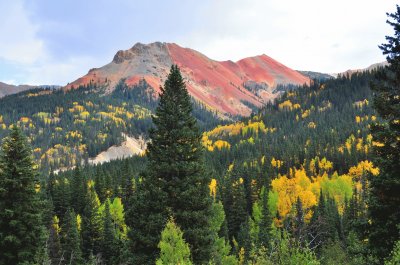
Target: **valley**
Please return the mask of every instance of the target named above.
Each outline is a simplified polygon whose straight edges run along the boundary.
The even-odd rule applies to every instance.
[[[160,3],[150,11],[140,3],[79,3],[79,7],[70,3],[19,2],[4,15],[4,21],[16,29],[0,34],[8,37],[0,45],[0,79],[35,84],[46,83],[50,80],[64,85],[12,85],[0,82],[0,265],[333,265],[393,265],[400,264],[400,52],[400,6],[392,13],[387,13],[387,23],[395,30],[379,48],[387,61],[374,55],[368,44],[375,34],[375,25],[365,22],[348,3],[335,14],[332,26],[325,23],[337,5],[302,3],[298,5],[266,1],[266,5],[251,3],[241,6],[237,2],[199,3],[188,12],[184,3],[167,2],[171,8]],[[128,45],[132,39],[151,40],[148,44],[138,42],[128,49],[115,52],[115,47]],[[263,53],[264,49],[280,59],[303,70],[295,70]],[[366,8],[362,15],[373,21],[377,18]],[[357,25],[343,24],[348,12]],[[194,45],[198,50],[177,44],[175,40]],[[361,67],[366,61],[379,62],[365,68]],[[370,3],[363,3],[365,7],[379,7]],[[171,42],[158,42],[159,36]],[[63,14],[41,10],[58,11],[60,6]],[[322,6],[325,13],[319,17]]]

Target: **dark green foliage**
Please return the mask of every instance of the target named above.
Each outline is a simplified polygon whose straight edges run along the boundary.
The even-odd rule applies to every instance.
[[[266,248],[264,249],[269,249],[270,247],[271,240],[272,234],[271,235],[272,218],[268,205],[268,196],[267,189],[264,188],[261,193],[261,207],[262,205],[261,211],[262,215],[260,224],[260,228],[258,237],[260,246]]]
[[[173,66],[160,96],[160,102],[153,120],[156,127],[150,131],[151,142],[148,146],[148,167],[141,183],[137,189],[137,193],[132,200],[132,209],[128,210],[127,224],[132,226],[130,237],[133,242],[134,256],[145,255],[143,262],[153,262],[158,252],[157,247],[161,232],[167,220],[168,215],[172,215],[177,223],[184,233],[184,238],[191,248],[194,263],[199,264],[207,262],[210,256],[212,241],[208,217],[211,210],[211,202],[208,189],[209,178],[204,170],[203,149],[200,141],[201,134],[196,125],[196,119],[191,115],[192,109],[190,99],[179,70],[177,66]]]
[[[319,202],[315,209],[308,228],[309,229],[308,238],[309,247],[312,249],[316,249],[319,254],[324,246],[325,247],[331,243],[337,241],[342,232],[342,222],[335,202],[333,198],[325,197],[321,191]]]
[[[349,259],[347,254],[338,241],[335,241],[323,247],[321,253],[321,257],[320,259],[322,264],[327,265],[345,264],[349,264]]]
[[[250,235],[250,225],[249,227],[250,220],[250,216],[248,216],[246,221],[241,224],[237,239],[238,243],[239,249],[243,248],[244,250],[244,260],[246,261],[249,259],[250,253],[252,249],[252,241]]]
[[[117,85],[111,94],[105,92],[103,88],[93,84],[72,89],[68,91],[64,90],[36,89],[23,92],[0,99],[0,116],[2,116],[0,127],[0,139],[8,133],[7,127],[12,123],[18,122],[31,140],[32,147],[41,149],[34,153],[35,159],[40,166],[40,170],[47,173],[51,169],[74,166],[88,161],[89,157],[93,157],[113,145],[117,145],[124,141],[122,133],[132,136],[142,135],[146,138],[149,128],[153,125],[149,113],[154,111],[158,101],[154,96],[154,91],[144,79],[132,86],[128,86],[123,79]],[[202,129],[209,129],[218,124],[220,120],[216,114],[206,109],[201,103],[195,102],[193,112]],[[58,159],[54,159],[44,155],[46,151],[58,145],[63,145],[68,150],[59,150]],[[117,115],[124,123],[115,121],[111,118],[102,114],[113,112],[112,107],[121,107],[125,110]],[[82,106],[90,115],[86,117],[80,116],[81,112],[72,110],[76,104]],[[68,132],[79,132],[83,138],[68,137]],[[144,116],[127,116],[126,111],[135,114],[148,113]],[[85,151],[78,150],[78,145],[85,146]],[[28,122],[21,122],[22,117],[30,118]],[[29,126],[30,122],[34,126]]]
[[[347,138],[352,134],[365,139],[368,133],[367,124],[355,124],[355,115],[363,116],[375,114],[367,104],[362,108],[354,108],[354,102],[372,99],[368,84],[372,78],[372,74],[364,73],[327,81],[323,84],[315,83],[310,87],[303,87],[290,97],[286,94],[276,102],[267,106],[252,119],[262,120],[266,126],[278,128],[275,133],[254,132],[250,131],[236,135],[221,135],[216,138],[228,141],[232,146],[230,150],[224,149],[206,153],[206,164],[218,182],[216,199],[223,202],[226,218],[218,232],[220,237],[217,244],[210,244],[215,249],[221,250],[222,256],[213,255],[215,263],[221,262],[223,256],[228,256],[233,237],[241,246],[246,245],[246,222],[252,213],[252,206],[256,200],[260,208],[268,209],[268,193],[270,189],[270,181],[280,174],[287,174],[289,167],[296,166],[317,156],[324,157],[333,162],[334,169],[340,173],[346,173],[350,167],[367,158],[367,154],[353,149],[342,154],[337,152],[337,147],[344,144]],[[108,198],[121,197],[126,210],[126,222],[130,228],[129,238],[133,240],[129,244],[129,249],[120,260],[125,261],[129,251],[133,253],[132,264],[152,264],[158,253],[157,245],[160,239],[160,234],[169,215],[174,213],[169,196],[181,188],[165,189],[166,181],[158,175],[151,175],[159,172],[165,176],[170,176],[167,172],[173,166],[152,162],[148,167],[152,167],[139,177],[139,173],[146,167],[149,157],[136,157],[95,166],[87,166],[80,169],[81,180],[86,182],[94,179],[94,187],[102,203]],[[349,207],[345,208],[345,214],[353,203],[357,214],[352,214],[350,226],[338,213],[335,202],[326,196],[322,196],[316,213],[310,224],[304,224],[304,232],[298,233],[298,223],[303,226],[302,218],[298,218],[300,222],[296,222],[296,214],[300,212],[293,207],[288,228],[293,238],[304,238],[303,234],[315,236],[295,243],[302,247],[308,246],[319,253],[330,245],[338,243],[352,249],[350,254],[358,259],[362,256],[365,239],[360,231],[365,231],[362,225],[366,219],[361,214],[365,209],[365,194],[355,193],[357,199],[347,198]],[[75,171],[66,171],[50,178],[57,185],[49,185],[54,202],[55,212],[60,213],[73,201],[64,202],[63,194],[70,194]],[[252,247],[260,245],[256,241],[265,241],[262,245],[270,251],[269,247],[276,239],[271,226],[272,218],[270,211],[262,210],[263,214],[259,222],[259,238],[252,242],[250,251],[244,246],[245,252],[257,251]],[[296,115],[301,115],[300,109],[291,112],[279,110],[278,105],[288,99],[301,105],[303,109],[325,107],[327,100],[333,104],[327,111],[312,111],[309,117],[295,122]],[[285,161],[280,169],[271,166],[271,157]],[[176,154],[162,156],[159,151],[157,156],[172,162]],[[309,121],[315,121],[318,127],[312,130],[307,127]],[[240,142],[253,136],[254,144]],[[348,234],[357,232],[356,237],[349,239]],[[305,148],[306,139],[311,139],[311,144]],[[168,130],[164,129],[165,134],[171,137],[178,134],[167,134]],[[265,155],[265,163],[261,164],[260,159]],[[232,171],[227,170],[230,164],[234,164]],[[320,169],[316,166],[316,172],[321,174]],[[342,221],[347,230],[342,228]],[[259,193],[264,186],[264,192]],[[324,84],[325,89],[319,88]]]
[[[142,182],[138,185],[135,193],[129,198],[126,216],[126,223],[131,229],[128,234],[130,241],[130,248],[132,252],[132,264],[153,264],[158,254],[157,245],[160,239],[161,233],[169,214],[166,203],[167,196],[162,187],[161,180],[158,178],[151,175],[144,175],[142,178]]]
[[[322,83],[316,81],[309,87],[302,87],[292,92],[293,96],[287,93],[273,103],[269,103],[252,118],[256,121],[261,120],[268,127],[277,129],[274,133],[253,132],[249,131],[244,135],[218,135],[215,139],[225,140],[231,144],[231,148],[206,153],[206,161],[219,177],[223,177],[228,166],[235,160],[240,168],[243,161],[251,161],[258,160],[264,155],[268,161],[263,167],[253,168],[249,174],[257,181],[258,185],[264,184],[266,176],[273,179],[280,173],[285,175],[291,167],[298,166],[305,161],[309,161],[317,156],[324,157],[333,163],[334,169],[339,174],[347,173],[350,167],[369,157],[366,153],[353,150],[349,152],[340,153],[337,149],[352,135],[358,138],[366,138],[370,132],[367,126],[368,122],[356,124],[355,119],[356,115],[361,116],[371,116],[375,114],[370,104],[360,108],[355,107],[353,103],[366,100],[372,102],[372,94],[368,83],[375,78],[372,73],[355,73],[351,77],[343,76],[333,79],[327,80]],[[302,108],[291,111],[279,110],[279,104],[289,99],[294,104],[299,104]],[[269,162],[272,158],[284,160],[283,166],[279,169],[273,168]],[[305,119],[301,118],[302,111],[313,109]],[[240,142],[251,137],[254,139],[254,143]],[[315,129],[308,128],[310,122],[317,124]],[[327,106],[331,106],[324,111],[320,110]],[[296,115],[300,117],[296,122]],[[310,140],[309,145],[305,144]]]
[[[62,218],[66,212],[71,206],[70,204],[71,200],[71,194],[69,186],[68,186],[64,180],[65,179],[58,178],[55,174],[51,173],[48,180],[47,185],[47,191],[48,195],[51,199],[54,208],[53,210],[55,215],[62,219]]]
[[[371,130],[375,141],[382,143],[384,146],[374,148],[375,162],[380,169],[380,175],[370,177],[369,216],[371,220],[371,225],[369,229],[369,243],[372,254],[376,255],[381,262],[389,254],[393,247],[394,243],[400,236],[400,143],[400,76],[400,6],[397,6],[396,13],[388,14],[389,20],[386,22],[394,28],[394,35],[386,37],[387,43],[380,46],[390,65],[377,74],[377,82],[373,83],[372,86],[375,93],[374,100],[374,106],[378,113],[384,121],[373,126]]]
[[[300,199],[301,198],[297,198],[296,205],[296,212],[294,226],[295,226],[294,231],[294,237],[297,241],[301,243],[304,242],[306,234],[306,230],[305,232],[306,226],[304,217],[304,213],[302,203]]]
[[[100,245],[101,237],[102,223],[101,216],[99,210],[100,203],[96,193],[94,187],[90,187],[87,191],[87,198],[85,206],[81,217],[82,219],[81,229],[82,239],[82,250],[84,258],[88,258],[91,253],[95,255],[100,252]]]
[[[69,208],[65,214],[64,223],[62,227],[64,236],[62,242],[62,246],[63,252],[62,257],[64,261],[64,264],[79,265],[83,264],[82,254],[81,249],[81,242],[80,235],[78,229],[77,222],[77,218],[74,211]]]
[[[59,222],[58,218],[54,218],[51,222],[48,229],[49,231],[49,235],[47,243],[48,254],[52,265],[55,264],[60,264],[61,256],[62,256],[61,239],[59,233],[60,232],[56,229],[59,228]]]
[[[49,231],[48,247],[49,257],[53,263],[50,264],[59,264],[61,256],[61,246],[60,239],[58,235],[55,231],[53,227],[51,227],[50,226]]]
[[[39,262],[37,255],[45,247],[45,232],[42,217],[42,208],[44,204],[40,199],[39,191],[35,191],[35,185],[38,184],[37,180],[37,176],[31,156],[31,152],[25,137],[17,126],[13,126],[9,136],[3,140],[0,157],[0,264],[22,264]]]
[[[238,240],[238,235],[241,228],[243,224],[247,222],[248,213],[247,210],[247,205],[243,180],[241,173],[237,166],[234,166],[231,172],[227,173],[226,179],[227,183],[226,183],[224,192],[225,196],[224,201],[224,208],[227,218],[227,223],[229,234],[229,239],[231,240],[235,239]]]
[[[368,225],[368,220],[366,202],[362,198],[357,189],[355,188],[353,192],[353,195],[345,206],[343,214],[342,223],[343,228],[342,235],[347,235],[352,232],[356,233],[359,238],[366,238],[366,233]]]
[[[101,251],[102,257],[106,265],[107,264],[112,264],[112,260],[115,259],[116,254],[118,254],[118,248],[117,250],[118,245],[117,241],[115,237],[115,233],[113,225],[111,216],[110,211],[109,201],[106,201],[105,205],[103,223],[103,230],[101,242]]]
[[[199,143],[200,135],[193,118],[189,118],[186,114],[191,112],[203,128],[214,125],[213,120],[205,108],[191,99],[179,89],[172,91],[172,84],[179,84],[179,77],[165,86],[164,93],[169,89],[170,94],[161,99],[154,123],[157,127],[151,134],[152,140],[147,157],[135,157],[95,166],[86,166],[49,176],[47,183],[47,193],[63,225],[60,235],[63,247],[78,253],[82,247],[85,258],[78,262],[94,264],[101,257],[110,264],[153,264],[159,253],[157,245],[168,218],[172,215],[183,232],[183,237],[191,246],[195,263],[206,263],[210,260],[217,264],[237,264],[234,257],[242,246],[244,258],[251,263],[253,253],[263,252],[264,261],[277,264],[287,262],[307,262],[308,258],[315,263],[315,258],[307,248],[311,248],[324,260],[331,262],[336,254],[341,262],[344,253],[350,257],[352,264],[366,264],[365,254],[367,217],[365,200],[368,183],[364,180],[360,191],[355,189],[352,198],[348,197],[343,217],[339,215],[336,204],[328,193],[321,197],[310,223],[305,222],[300,199],[285,220],[286,230],[272,227],[273,219],[268,204],[270,181],[282,174],[289,176],[288,169],[305,165],[317,156],[333,162],[332,172],[347,173],[349,168],[371,156],[363,150],[359,151],[353,146],[350,151],[338,152],[338,147],[344,144],[351,134],[365,141],[368,132],[368,122],[356,123],[355,116],[375,115],[369,104],[357,108],[354,103],[372,99],[368,84],[373,77],[370,73],[361,73],[325,81],[285,93],[273,103],[268,104],[257,114],[242,120],[263,121],[268,128],[276,128],[275,132],[243,130],[236,134],[227,133],[210,137],[214,141],[220,139],[229,142],[231,147],[206,153],[205,160]],[[147,90],[129,87],[121,81],[114,93],[98,98],[98,91],[82,88],[62,95],[72,104],[72,100],[81,104],[89,99],[96,104],[121,103],[129,99],[128,103],[143,104],[153,112],[158,102],[151,101]],[[150,118],[146,123],[131,121],[124,129],[112,126],[106,128],[91,122],[86,129],[111,133],[103,146],[90,139],[92,132],[84,131],[84,139],[90,151],[96,153],[111,144],[111,139],[118,144],[118,134],[122,132],[133,134],[146,131],[151,124]],[[115,238],[120,232],[108,215],[103,202],[120,197],[126,210],[125,219],[129,227],[129,244],[125,238]],[[216,201],[223,202],[215,213],[209,210],[209,178],[203,167],[204,163],[217,181]],[[81,232],[66,229],[70,213],[66,213],[69,207],[82,217]],[[55,230],[49,229],[50,237],[48,248],[52,260],[56,260],[59,252]],[[300,108],[289,111],[280,109],[279,104],[287,100],[299,104]],[[7,104],[19,100],[27,103],[26,93],[12,99],[6,99]],[[30,110],[6,115],[5,119],[25,116]],[[271,157],[284,161],[281,168],[271,166]],[[311,110],[309,117],[301,117],[303,110]],[[23,129],[32,135],[37,134],[37,129]],[[33,107],[35,113],[48,107],[47,102],[42,108]],[[99,216],[99,203],[103,203],[103,216]],[[56,135],[56,139],[51,139],[50,146],[56,144],[60,138]],[[76,238],[77,246],[72,244],[72,239],[66,244],[67,238]],[[315,174],[322,174],[322,170],[316,165]],[[310,121],[318,126],[313,129],[308,128]],[[234,238],[236,242],[234,252],[230,247]],[[45,139],[32,139],[34,145]],[[191,100],[197,110],[190,111]],[[48,138],[46,128],[54,126],[42,125]],[[63,262],[69,264],[69,253]],[[305,166],[308,176],[312,175],[309,168]],[[212,230],[208,226],[209,222],[213,223]],[[77,125],[67,129],[81,128]],[[217,217],[214,221],[212,215],[217,213]],[[0,101],[0,109],[10,107],[2,106]]]
[[[70,189],[70,206],[74,209],[75,213],[80,214],[82,215],[87,202],[88,202],[87,193],[88,195],[87,186],[87,181],[85,177],[81,174],[81,170],[77,166],[73,173],[73,176],[71,180]]]

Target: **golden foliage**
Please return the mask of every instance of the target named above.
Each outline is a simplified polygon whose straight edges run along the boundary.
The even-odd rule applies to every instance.
[[[87,118],[91,115],[90,114],[88,111],[84,111],[79,114],[80,118],[84,120],[89,119]]]
[[[364,101],[357,101],[353,103],[353,107],[360,109],[364,107],[365,106],[369,105],[369,101],[366,99],[362,100]]]
[[[272,167],[280,169],[279,168],[283,165],[283,161],[276,159],[273,157],[272,156],[271,163]]]
[[[370,173],[375,176],[377,176],[379,173],[379,168],[375,167],[374,167],[373,163],[367,160],[365,160],[360,162],[355,166],[351,167],[349,170],[349,175],[356,179],[358,179],[365,175],[366,173]]]
[[[83,137],[81,133],[81,132],[74,130],[76,131],[71,131],[67,132],[66,137],[66,139],[71,139],[69,138],[78,139],[82,139]]]
[[[68,110],[72,113],[80,113],[86,111],[85,107],[80,105],[76,102],[74,102],[73,105],[73,107]]]
[[[219,149],[219,150],[224,149],[230,149],[231,145],[227,142],[222,140],[217,140],[213,145],[213,147]]]
[[[307,128],[315,129],[316,128],[316,124],[313,122],[309,122],[307,126],[309,127]]]
[[[217,180],[213,178],[210,183],[209,186],[210,192],[210,196],[214,198],[215,201],[216,196]]]
[[[55,215],[54,217],[53,215],[52,221],[52,225],[54,230],[57,234],[58,235],[61,231],[60,222],[59,218]]]
[[[320,173],[313,176],[308,176],[304,167],[290,169],[288,175],[278,175],[278,178],[274,179],[271,184],[272,189],[270,193],[270,201],[275,204],[270,207],[277,210],[282,219],[280,220],[275,220],[277,225],[281,225],[286,216],[292,213],[293,208],[298,198],[301,200],[305,216],[305,221],[308,222],[312,215],[312,208],[317,205],[321,189],[324,194],[335,199],[340,213],[342,214],[345,204],[346,198],[348,199],[352,196],[353,188],[356,183],[351,175],[351,173],[339,176],[336,172],[329,176],[327,172],[333,168],[332,163],[325,158],[320,159],[317,157],[310,162],[310,171],[314,173],[316,164],[320,167]],[[364,163],[359,166],[364,167],[371,168],[370,163]]]
[[[279,109],[286,109],[291,110],[293,105],[291,101],[289,100],[287,100],[283,102],[278,105]]]
[[[30,122],[32,120],[28,117],[21,117],[20,120],[20,122],[25,123],[25,124]]]
[[[309,109],[304,111],[303,111],[301,115],[302,118],[304,119],[309,116],[311,111]]]

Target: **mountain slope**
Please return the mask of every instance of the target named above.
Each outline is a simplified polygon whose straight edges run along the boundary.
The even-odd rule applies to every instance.
[[[350,69],[341,73],[331,74],[336,77],[340,75],[343,76],[352,75],[355,73],[370,72],[379,68],[384,67],[388,65],[388,62],[384,61],[385,62],[381,62],[373,64],[365,68],[359,69]]]
[[[310,78],[310,79],[325,80],[334,78],[334,76],[326,73],[322,73],[313,71],[304,71],[298,70],[301,74],[306,76]]]
[[[218,111],[223,114],[236,115],[248,115],[253,111],[251,106],[260,107],[270,100],[275,98],[278,94],[273,92],[278,84],[289,84],[302,85],[310,82],[308,78],[265,55],[246,58],[236,62],[228,61],[218,62],[194,50],[187,48],[183,48],[176,44],[157,42],[145,45],[137,42],[131,49],[117,52],[112,62],[100,68],[91,69],[86,75],[69,84],[66,90],[91,83],[107,86],[108,91],[112,91],[121,78],[125,78],[128,85],[133,85],[144,79],[156,92],[166,79],[171,64],[177,64],[181,69],[182,73],[186,80],[187,88],[192,96],[210,108]]]
[[[5,96],[17,93],[34,88],[34,86],[26,85],[21,85],[17,86],[8,84],[1,82],[0,83],[0,98]]]

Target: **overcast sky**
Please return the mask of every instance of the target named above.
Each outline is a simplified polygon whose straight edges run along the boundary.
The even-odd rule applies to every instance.
[[[392,28],[386,24],[386,12],[394,12],[397,1],[393,0],[207,0],[111,0],[0,0],[0,81],[16,84],[53,84],[64,85],[87,73],[90,68],[102,66],[110,62],[117,51],[130,48],[137,42],[147,43],[156,41],[171,42],[200,51],[212,59],[221,60],[235,60],[264,53],[294,69],[316,71],[330,73],[340,72],[350,69],[361,68],[386,60],[377,46],[385,41],[384,35],[392,35]]]

